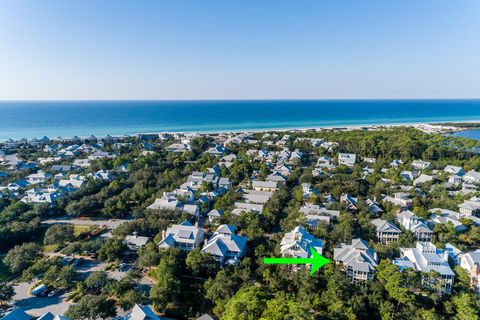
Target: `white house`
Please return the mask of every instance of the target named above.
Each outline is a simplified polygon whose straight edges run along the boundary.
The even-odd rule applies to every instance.
[[[411,199],[410,198],[409,194],[402,192],[396,192],[398,193],[394,193],[394,197],[388,196],[386,196],[383,200],[384,202],[388,202],[396,206],[399,206],[401,210],[404,210],[412,208],[413,203]]]
[[[463,180],[468,183],[475,184],[480,184],[480,173],[476,171],[472,170],[470,171],[469,171],[463,176]]]
[[[460,176],[463,176],[465,173],[463,168],[458,166],[447,165],[444,169],[445,172],[449,174]]]
[[[438,272],[443,279],[444,283],[442,292],[450,293],[453,285],[455,275],[448,263],[448,255],[444,250],[439,249],[430,242],[417,242],[416,248],[400,248],[401,254],[400,259],[396,259],[392,262],[402,270],[406,268],[411,268],[417,271],[421,271],[427,273],[433,270],[434,271]]]
[[[212,222],[218,219],[224,215],[224,211],[222,210],[221,210],[213,209],[215,210],[211,210],[207,215],[210,222]]]
[[[127,235],[124,240],[124,242],[130,250],[136,251],[137,250],[142,248],[150,241],[149,237],[142,236],[138,236],[136,232],[135,232],[131,235]]]
[[[232,264],[237,265],[241,259],[245,254],[246,249],[247,237],[236,235],[236,227],[231,225],[220,225],[210,238],[200,252],[212,254],[216,260],[223,264]]]
[[[478,248],[477,250],[464,253],[459,255],[459,266],[465,270],[469,274],[470,278],[470,282],[471,286],[475,289],[477,293],[480,293],[480,251]]]
[[[311,256],[310,246],[321,255],[323,252],[324,240],[316,238],[305,230],[302,226],[297,226],[290,232],[286,233],[282,239],[280,246],[280,252],[283,257],[308,258]],[[296,270],[298,266],[294,266],[292,269]]]
[[[178,225],[173,225],[164,232],[163,231],[162,239],[159,244],[158,243],[159,248],[178,248],[184,251],[190,251],[195,249],[199,247],[203,241],[205,236],[203,229],[192,225],[189,221],[185,220],[185,221]]]
[[[154,313],[152,309],[148,306],[143,305],[135,304],[130,314],[126,316],[125,320],[162,320],[162,318],[161,318]]]
[[[412,162],[412,166],[414,169],[421,170],[425,170],[430,169],[432,168],[432,164],[429,162],[421,160],[415,160],[413,161]]]
[[[479,212],[480,212],[480,198],[474,197],[471,198],[458,205],[459,210],[461,214],[467,216],[471,216]]]
[[[411,211],[407,210],[408,211],[403,211],[396,215],[396,219],[403,228],[410,231],[415,234],[417,239],[422,242],[426,242],[431,241],[434,232],[430,229],[425,221],[417,216]]]
[[[353,167],[356,161],[356,154],[343,153],[339,153],[338,156],[338,163],[341,165],[345,165],[349,167]]]

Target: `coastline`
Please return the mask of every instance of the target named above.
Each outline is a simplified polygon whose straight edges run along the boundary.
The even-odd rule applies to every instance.
[[[297,126],[287,127],[255,128],[248,128],[224,130],[203,130],[181,131],[165,131],[139,132],[127,134],[116,134],[94,135],[98,137],[105,137],[110,136],[116,138],[126,138],[141,135],[174,134],[184,134],[188,135],[195,134],[207,134],[211,135],[228,134],[262,133],[275,132],[297,132],[314,131],[331,130],[336,131],[369,130],[373,130],[396,127],[412,127],[428,133],[437,133],[446,134],[472,130],[480,127],[480,120],[466,120],[462,121],[456,121],[448,122],[444,121],[432,122],[388,123],[366,124],[331,125],[319,126],[311,126],[301,127]],[[16,141],[26,139],[30,141],[42,139],[42,137],[38,137],[13,139],[15,138],[9,138],[5,140],[0,140],[0,144],[12,140]],[[66,140],[76,138],[85,139],[92,135],[74,135],[61,137]],[[462,124],[474,124],[479,127],[472,127],[462,126]],[[57,140],[57,137],[48,137],[52,140]]]

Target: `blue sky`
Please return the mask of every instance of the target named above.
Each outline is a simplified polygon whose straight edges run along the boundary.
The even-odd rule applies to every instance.
[[[151,1],[89,0],[76,1],[54,0],[1,0],[0,5],[0,99],[325,99],[386,98],[480,98],[480,1],[476,0],[362,0],[295,0],[164,0]]]

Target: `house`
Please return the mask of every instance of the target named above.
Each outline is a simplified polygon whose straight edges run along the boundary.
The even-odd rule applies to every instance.
[[[150,241],[149,237],[142,236],[138,236],[136,232],[134,232],[133,235],[127,235],[124,240],[124,242],[130,250],[137,251],[137,250],[142,248]]]
[[[181,153],[192,150],[191,149],[191,147],[189,144],[181,143],[175,143],[165,147],[166,151],[174,153]]]
[[[10,183],[7,185],[7,189],[12,192],[19,191],[24,189],[31,184],[28,181],[24,180],[17,180],[14,182]]]
[[[417,242],[416,247],[414,248],[400,248],[401,255],[399,259],[396,259],[392,262],[402,270],[409,268],[426,273],[433,271],[438,272],[444,283],[442,291],[446,293],[450,293],[453,285],[455,275],[448,263],[448,254],[443,250],[438,248],[430,242]]]
[[[402,160],[396,159],[394,160],[393,161],[389,163],[389,167],[393,168],[397,168],[401,166],[404,162]]]
[[[336,219],[340,216],[340,211],[334,210],[329,210],[323,207],[309,203],[307,203],[301,207],[299,211],[302,213],[304,213],[307,220],[306,224],[308,228],[313,229],[317,228],[318,224],[322,222],[329,224],[332,219]]]
[[[368,199],[367,198],[366,203],[368,207],[369,212],[376,214],[384,212],[383,211],[383,210],[380,206],[375,200]]]
[[[36,319],[39,320],[70,320],[70,318],[66,318],[68,317],[62,315],[58,315],[54,316],[51,312],[49,312]]]
[[[457,232],[464,232],[469,228],[466,226],[459,220],[461,216],[460,213],[445,209],[435,208],[428,211],[432,214],[430,220],[433,225],[440,224],[444,224],[451,223],[454,227]]]
[[[155,199],[154,203],[147,207],[147,209],[152,210],[160,210],[164,209],[169,210],[176,210],[181,208],[182,206],[181,202],[173,198],[168,197],[164,196],[165,197]]]
[[[465,173],[463,168],[461,167],[449,165],[447,165],[444,169],[445,172],[449,174],[460,176],[463,176]]]
[[[470,284],[472,288],[474,288],[477,293],[480,293],[480,251],[478,248],[477,250],[468,252],[466,253],[460,254],[458,258],[459,262],[459,266],[467,272],[470,277]]]
[[[342,267],[343,269],[351,279],[353,283],[363,283],[367,281],[373,280],[377,264],[377,253],[371,248],[370,248],[367,242],[361,239],[353,239],[351,245],[342,244],[339,248],[334,248],[334,260],[336,264]]]
[[[234,154],[230,154],[221,158],[218,164],[221,166],[222,165],[223,165],[228,168],[233,165],[234,162],[237,158],[238,157]]]
[[[273,192],[279,189],[278,184],[278,182],[272,181],[262,181],[254,180],[256,181],[252,181],[252,187],[254,190],[261,191],[268,191]]]
[[[388,202],[394,205],[395,206],[399,206],[401,211],[402,210],[406,210],[412,208],[413,203],[408,193],[400,192],[396,192],[398,193],[394,193],[394,197],[388,196],[384,197],[383,202]]]
[[[161,318],[154,313],[152,309],[148,306],[136,304],[133,308],[131,313],[127,316],[125,320],[162,320],[162,318]]]
[[[229,152],[229,149],[225,147],[220,145],[216,145],[216,146],[210,148],[204,152],[208,154],[211,156],[221,156],[224,154]]]
[[[374,225],[377,239],[383,244],[387,244],[393,241],[398,241],[399,236],[402,232],[397,226],[390,222],[385,220],[379,219],[374,219],[370,222]]]
[[[480,212],[480,198],[474,197],[473,197],[468,200],[464,201],[463,203],[458,205],[459,210],[461,214],[467,216],[471,216],[476,214]]]
[[[210,238],[200,252],[212,254],[217,261],[223,264],[227,264],[236,265],[240,262],[240,258],[245,255],[246,249],[247,237],[240,236],[236,234],[236,227],[231,225],[220,225]]]
[[[219,210],[216,209],[212,210],[207,214],[210,223],[211,222],[212,222],[219,219],[220,217],[224,215],[224,211],[223,210]]]
[[[49,169],[53,172],[67,172],[71,171],[75,169],[75,166],[71,165],[54,165]]]
[[[448,178],[448,183],[454,186],[458,186],[462,184],[463,180],[463,177],[458,175],[453,175]]]
[[[27,181],[31,184],[45,183],[46,181],[52,177],[52,175],[48,173],[46,173],[40,170],[36,173],[28,175],[26,178]]]
[[[209,314],[205,314],[196,319],[197,320],[214,320]]]
[[[19,308],[17,308],[12,311],[5,314],[0,320],[28,320],[32,319],[32,317],[26,313],[23,309]]]
[[[460,263],[460,259],[459,261],[460,256],[464,253],[461,250],[449,243],[448,242],[445,246],[445,251],[448,255],[449,258],[455,266],[458,266]]]
[[[90,160],[88,159],[75,159],[73,163],[74,166],[82,168],[88,168],[90,165]]]
[[[283,258],[284,257],[305,258],[309,258],[311,255],[310,247],[320,254],[323,254],[324,240],[316,238],[305,230],[302,226],[296,226],[292,231],[285,234],[280,244],[280,252]],[[294,270],[298,269],[298,266],[293,265],[292,268]]]
[[[192,204],[185,204],[182,209],[182,211],[188,213],[196,218],[198,218],[200,215],[200,209],[198,205]]]
[[[240,202],[235,202],[234,205],[235,209],[230,212],[234,215],[239,215],[243,212],[253,212],[261,214],[263,211],[263,207],[265,207],[261,204],[255,204]]]
[[[358,198],[356,198],[348,194],[343,194],[341,197],[341,202],[345,203],[347,207],[348,210],[357,210],[358,208],[357,209]]]
[[[338,156],[338,161],[339,165],[345,165],[349,167],[353,167],[356,161],[356,156],[355,154],[343,153],[339,153]]]
[[[114,176],[107,170],[100,170],[93,173],[87,175],[93,177],[94,180],[103,180],[110,181],[114,179]]]
[[[463,179],[466,183],[475,184],[480,184],[480,173],[473,170],[470,170],[472,171],[468,171],[463,177]]]
[[[197,227],[192,225],[187,219],[178,225],[174,224],[169,228],[162,234],[162,239],[159,244],[158,243],[159,248],[178,248],[184,251],[191,251],[199,247],[203,241],[205,236],[203,229]]]
[[[283,183],[284,185],[287,181],[289,179],[280,172],[276,172],[267,176],[265,180],[271,182]]]
[[[411,211],[407,210],[408,211],[403,211],[396,215],[396,219],[403,228],[412,232],[420,242],[427,242],[431,241],[434,232],[430,229],[425,221],[417,216]]]
[[[404,180],[408,181],[412,181],[414,180],[416,175],[415,176],[415,172],[411,171],[402,171],[400,174],[400,178],[401,176]]]
[[[416,186],[429,182],[434,180],[434,177],[430,175],[422,174],[420,176],[413,181],[413,185]]]
[[[273,193],[268,191],[259,191],[247,189],[243,189],[242,198],[246,203],[265,204],[266,204],[271,197]]]
[[[432,164],[429,162],[421,160],[416,160],[412,161],[412,166],[414,169],[421,170],[427,170],[432,168]]]

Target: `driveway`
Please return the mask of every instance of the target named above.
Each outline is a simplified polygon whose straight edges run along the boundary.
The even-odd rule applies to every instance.
[[[29,290],[33,285],[33,283],[21,282],[14,286],[16,294],[13,298],[15,305],[23,309],[30,314],[34,316],[39,316],[49,312],[53,313],[55,315],[59,314],[63,314],[69,309],[67,308],[73,303],[64,301],[69,293],[64,293],[51,298],[47,297],[37,297],[29,295]]]

